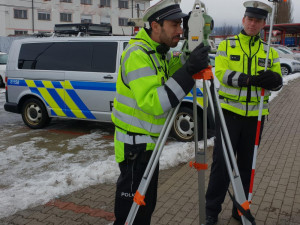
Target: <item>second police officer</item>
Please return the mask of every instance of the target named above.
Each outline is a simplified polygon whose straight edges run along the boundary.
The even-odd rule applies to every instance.
[[[229,134],[234,152],[237,158],[237,163],[246,197],[247,199],[249,190],[253,156],[259,110],[259,105],[262,88],[266,89],[263,103],[261,132],[262,132],[265,116],[269,114],[268,105],[268,100],[270,95],[270,91],[278,91],[282,86],[282,81],[280,64],[278,54],[273,48],[270,49],[269,60],[266,62],[267,44],[262,41],[260,37],[260,32],[265,25],[268,14],[272,10],[270,6],[264,3],[257,1],[248,1],[244,3],[246,9],[242,22],[244,28],[241,33],[233,38],[229,38],[220,43],[215,62],[215,74],[220,82],[219,96]],[[216,136],[210,178],[206,195],[206,225],[213,225],[217,223],[218,219],[218,215],[221,211],[221,206],[224,200],[229,184],[229,179],[223,155],[220,128],[220,122],[216,120]],[[232,216],[237,219],[240,220],[237,210],[233,206]],[[265,63],[268,65],[267,69],[264,73]]]

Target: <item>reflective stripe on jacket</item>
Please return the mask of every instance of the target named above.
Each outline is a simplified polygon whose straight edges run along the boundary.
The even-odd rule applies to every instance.
[[[254,76],[258,75],[258,71],[264,70],[267,52],[267,44],[263,42],[258,36],[251,37],[241,33],[233,38],[222,41],[219,46],[215,62],[215,72],[216,76],[220,82],[220,86],[219,93],[221,101],[221,107],[240,115],[245,116],[258,116],[259,112],[259,105],[261,94],[261,88],[253,86],[249,87],[240,87],[238,84],[239,77],[245,74]],[[281,70],[278,53],[272,48],[270,50],[268,64],[268,69],[280,74],[281,74]],[[268,115],[268,101],[271,91],[265,90],[263,111],[261,115]]]

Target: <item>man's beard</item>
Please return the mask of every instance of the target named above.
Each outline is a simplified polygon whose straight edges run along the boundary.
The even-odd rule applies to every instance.
[[[167,36],[165,31],[163,29],[162,31],[160,40],[161,38],[162,42],[163,43],[172,48],[177,46],[178,42],[174,42],[172,41],[176,38],[180,39],[180,35],[177,35],[171,38],[167,38],[169,37]]]

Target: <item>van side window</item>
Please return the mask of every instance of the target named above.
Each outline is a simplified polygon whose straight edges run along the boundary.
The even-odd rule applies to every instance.
[[[88,71],[90,67],[91,55],[91,44],[87,43],[74,43],[56,42],[51,45],[47,50],[38,56],[36,65],[35,69],[40,70],[54,70],[75,71]]]
[[[117,42],[54,42],[50,43],[31,43],[22,45],[19,58],[18,69],[24,69],[49,70],[76,71],[101,72],[115,72],[117,49]]]
[[[18,68],[21,69],[34,69],[37,61],[36,60],[38,57],[40,55],[48,49],[52,44],[53,43],[41,43],[37,44],[26,44],[22,45],[18,61]]]
[[[95,42],[93,44],[92,71],[97,72],[108,72],[112,73],[116,71],[116,63],[117,51],[118,43],[116,42]]]

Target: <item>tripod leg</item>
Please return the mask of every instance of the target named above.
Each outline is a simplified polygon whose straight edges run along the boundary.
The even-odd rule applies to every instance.
[[[223,114],[218,97],[218,95],[213,83],[212,82],[213,96],[214,104],[216,109],[215,112],[216,116],[219,118],[221,125],[221,136],[222,140],[223,152],[224,157],[228,173],[233,189],[236,201],[241,205],[248,202],[245,195],[244,190],[239,172],[237,165],[236,160],[231,143],[231,142]],[[242,216],[242,221],[244,225],[250,225],[251,223],[243,214]]]
[[[202,87],[204,87],[203,92],[203,103],[204,101],[203,108],[203,131],[204,149],[203,151],[199,150],[198,143],[198,125],[197,104],[196,85],[195,83],[193,90],[193,108],[194,130],[195,152],[195,160],[196,164],[201,165],[206,165],[206,160],[207,138],[207,95],[206,90],[207,92],[205,85]],[[199,202],[199,223],[200,225],[205,224],[205,173],[205,169],[199,169],[198,172],[198,188],[199,194],[198,192]]]
[[[128,225],[134,224],[133,223],[139,208],[139,206],[145,204],[144,201],[145,194],[152,178],[154,172],[159,161],[159,158],[161,154],[166,141],[174,121],[177,113],[180,107],[179,103],[175,109],[171,109],[168,115],[165,123],[163,127],[160,135],[158,139],[154,150],[149,161],[146,169],[139,186],[137,191],[134,197],[134,201],[127,217],[125,224]]]

